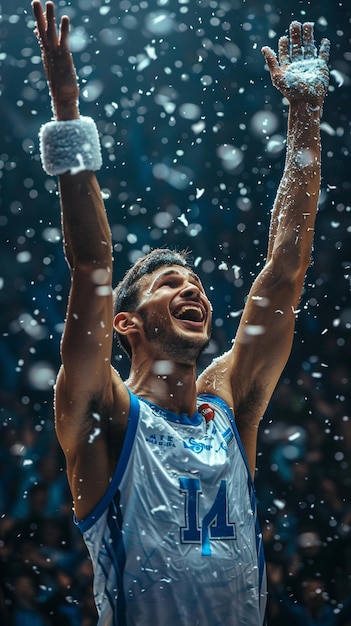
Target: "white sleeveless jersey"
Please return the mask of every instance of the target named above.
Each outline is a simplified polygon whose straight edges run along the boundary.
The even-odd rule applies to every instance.
[[[266,595],[263,551],[258,530],[255,500],[252,482],[235,423],[229,407],[218,397],[210,395],[198,396],[198,412],[191,416],[174,414],[131,394],[131,409],[121,457],[107,492],[90,516],[78,524],[90,553],[94,569],[94,594],[99,616],[98,626],[261,626],[264,622]]]

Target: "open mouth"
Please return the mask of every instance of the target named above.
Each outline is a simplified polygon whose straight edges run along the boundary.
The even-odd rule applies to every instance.
[[[204,311],[201,307],[190,304],[188,305],[183,305],[175,310],[172,314],[177,319],[183,321],[195,322],[200,323],[204,321],[205,315]]]

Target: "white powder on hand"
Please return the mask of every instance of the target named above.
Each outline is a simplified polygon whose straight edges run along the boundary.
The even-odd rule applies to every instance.
[[[306,84],[310,86],[312,93],[316,93],[316,90],[322,86],[327,90],[328,84],[328,74],[326,62],[320,58],[315,58],[313,59],[295,61],[287,68],[285,76],[286,83],[288,88],[295,88],[302,84]],[[324,72],[319,70],[327,70]]]

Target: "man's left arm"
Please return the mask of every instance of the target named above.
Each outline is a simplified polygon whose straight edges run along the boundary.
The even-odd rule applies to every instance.
[[[310,22],[302,25],[294,21],[290,27],[290,40],[283,36],[279,41],[279,60],[270,48],[262,48],[264,53],[273,83],[289,101],[286,159],[283,176],[278,189],[272,213],[266,263],[254,282],[249,293],[232,349],[213,363],[200,377],[198,389],[221,396],[232,407],[252,472],[255,467],[258,424],[262,417],[291,351],[296,315],[306,272],[309,265],[320,186],[320,120],[322,107],[328,86],[328,62],[329,40],[323,40],[318,55],[313,40],[313,26]]]

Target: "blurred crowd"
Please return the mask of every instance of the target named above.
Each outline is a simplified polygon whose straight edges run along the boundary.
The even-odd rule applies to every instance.
[[[331,386],[335,395],[328,395],[328,380],[324,379],[324,385],[317,385],[311,374],[302,369],[296,380],[281,381],[276,390],[273,401],[261,427],[259,458],[256,483],[266,557],[269,588],[269,626],[293,624],[351,624],[351,422],[349,413],[345,414],[344,396],[350,398],[350,382],[347,366],[339,371]]]
[[[8,419],[3,421],[1,431],[0,471],[1,493],[0,498],[2,515],[0,523],[0,565],[1,595],[0,623],[6,626],[92,626],[97,623],[93,597],[91,564],[81,537],[72,520],[72,505],[61,451],[52,432],[52,427],[45,431],[37,427],[29,414],[11,402],[6,411]],[[8,397],[1,400],[9,401]]]
[[[101,136],[104,166],[99,175],[112,232],[117,280],[136,257],[159,245],[189,248],[214,308],[213,336],[198,368],[230,346],[252,279],[264,261],[270,212],[283,168],[286,107],[278,92],[271,87],[259,48],[267,43],[276,48],[278,35],[284,33],[291,19],[314,19],[317,40],[326,35],[332,40],[332,76],[322,124],[323,175],[313,257],[297,317],[294,349],[260,428],[256,483],[259,511],[266,554],[269,593],[268,626],[301,626],[351,624],[351,420],[350,183],[348,159],[351,148],[349,105],[351,75],[349,27],[351,15],[347,2],[280,2],[205,0],[195,3],[139,2],[124,0],[115,5],[103,0],[60,1],[59,12],[69,12],[73,24],[72,45],[81,85],[82,114],[94,116]],[[50,105],[28,3],[2,2],[0,106],[3,131],[0,138],[0,231],[3,236],[0,254],[0,621],[3,626],[95,626],[91,564],[73,517],[63,457],[54,435],[52,389],[59,364],[59,347],[69,286],[69,275],[62,251],[57,181],[44,175],[39,161],[37,135],[40,125],[50,119]],[[111,362],[125,376],[128,366],[116,347]]]

